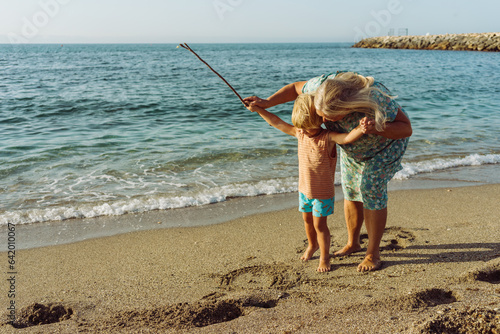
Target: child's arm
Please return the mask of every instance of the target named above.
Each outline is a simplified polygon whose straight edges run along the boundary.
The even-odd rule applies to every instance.
[[[252,106],[247,106],[247,109],[253,112],[257,112],[267,123],[286,134],[290,135],[295,137],[297,132],[297,128],[290,124],[285,122],[275,115],[260,107],[254,105]]]
[[[350,132],[348,133],[329,132],[329,140],[341,145],[345,144],[349,144],[357,140],[364,134],[363,131],[361,124],[366,117],[361,120],[360,121],[360,125],[359,125]]]

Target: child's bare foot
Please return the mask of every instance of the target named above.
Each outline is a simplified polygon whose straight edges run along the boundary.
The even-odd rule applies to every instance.
[[[340,257],[345,256],[347,256],[353,253],[358,252],[362,250],[361,246],[359,245],[354,246],[346,245],[345,247],[340,250],[334,253],[334,256]]]
[[[374,256],[370,254],[365,257],[365,258],[360,265],[359,263],[357,270],[358,272],[373,271],[380,269],[382,262],[380,258],[372,257]]]
[[[314,247],[310,246],[308,246],[308,247],[301,258],[300,259],[304,261],[307,261],[311,259],[314,254],[319,248],[319,246]]]
[[[319,267],[317,269],[318,272],[327,272],[331,271],[330,259],[328,257],[328,260],[322,260],[320,259]]]

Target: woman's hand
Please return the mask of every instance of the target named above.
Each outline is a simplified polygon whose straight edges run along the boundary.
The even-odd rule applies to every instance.
[[[271,107],[269,100],[262,99],[256,96],[251,96],[243,99],[244,102],[247,103],[248,106],[257,106],[263,108],[267,108]],[[249,109],[249,110],[253,111],[250,109]]]
[[[367,117],[365,117],[360,120],[361,131],[362,129],[363,134],[371,134],[376,132],[375,126],[375,122],[374,120]]]
[[[392,122],[387,122],[383,131],[377,131],[375,128],[375,120],[368,118],[364,118],[360,121],[360,125],[364,134],[374,134],[382,136],[391,139],[395,140],[410,137],[412,134],[412,130],[411,123],[407,116],[400,109],[395,118]]]

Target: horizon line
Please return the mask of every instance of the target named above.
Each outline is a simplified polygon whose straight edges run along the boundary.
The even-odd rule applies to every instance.
[[[128,45],[132,44],[137,45],[178,45],[182,43],[166,42],[47,42],[25,43],[1,43],[0,41],[0,45],[13,45],[11,46],[21,45],[25,46],[26,45]],[[191,44],[355,44],[355,42],[334,42],[330,41],[326,42],[302,42],[297,42],[188,42]]]

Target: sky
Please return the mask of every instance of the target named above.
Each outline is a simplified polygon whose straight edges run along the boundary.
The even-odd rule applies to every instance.
[[[413,35],[459,33],[500,32],[500,0],[353,0],[349,1],[323,0],[177,0],[0,0],[0,43],[220,43],[239,43],[324,42],[354,42],[367,37],[386,35],[392,30],[395,35],[407,33]]]

